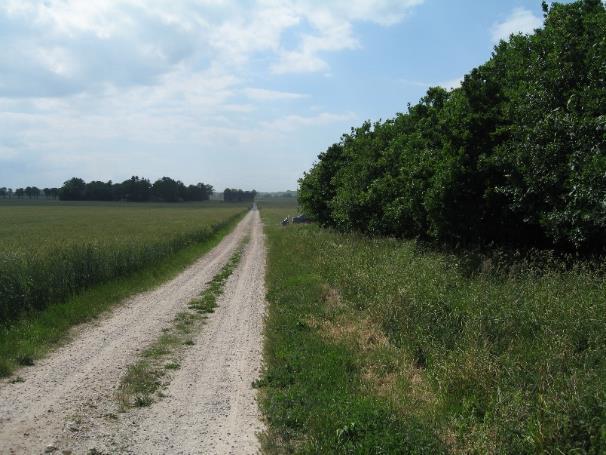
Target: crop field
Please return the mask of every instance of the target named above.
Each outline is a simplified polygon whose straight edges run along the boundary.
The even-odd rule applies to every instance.
[[[164,204],[126,204],[98,203],[76,204],[65,203],[21,204],[12,202],[0,205],[0,320],[7,321],[29,310],[41,309],[54,302],[60,301],[77,291],[112,278],[125,275],[144,266],[149,265],[191,244],[205,240],[218,228],[243,211],[246,206],[211,203],[175,205]]]
[[[471,253],[453,254],[425,247],[416,242],[338,233],[314,225],[281,227],[280,221],[292,208],[261,206],[268,239],[268,310],[265,353],[266,370],[260,381],[261,405],[270,426],[262,440],[268,453],[604,453],[606,421],[606,346],[603,339],[606,322],[606,274],[603,266],[586,264],[568,265],[544,258],[512,260],[474,257]]]

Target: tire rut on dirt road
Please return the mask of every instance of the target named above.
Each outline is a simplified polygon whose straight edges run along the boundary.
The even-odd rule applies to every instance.
[[[265,256],[262,227],[258,211],[253,210],[214,249],[172,280],[151,291],[137,295],[98,321],[78,328],[72,340],[32,367],[22,369],[18,373],[26,382],[18,383],[0,382],[0,453],[42,453],[48,446],[77,453],[85,453],[92,449],[105,453],[129,452],[134,453],[252,453],[257,450],[255,433],[261,426],[251,384],[258,374],[261,361],[261,336],[264,305],[264,278]],[[120,414],[114,397],[121,378],[128,366],[136,361],[140,351],[155,340],[172,321],[205,286],[222,267],[247,235],[252,236],[241,264],[227,284],[225,293],[216,312],[209,319],[166,392],[168,396],[152,406]],[[251,423],[245,432],[239,422]],[[204,445],[220,441],[222,445]],[[237,442],[230,428],[238,434]]]

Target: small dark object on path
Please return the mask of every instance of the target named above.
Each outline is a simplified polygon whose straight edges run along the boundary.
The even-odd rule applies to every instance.
[[[294,224],[306,224],[310,222],[305,215],[298,215],[292,218],[293,225]]]

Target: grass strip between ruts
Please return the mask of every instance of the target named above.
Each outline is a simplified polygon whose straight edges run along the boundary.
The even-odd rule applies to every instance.
[[[143,351],[139,360],[129,367],[122,379],[117,394],[117,399],[123,412],[131,407],[143,407],[148,406],[154,402],[156,398],[162,397],[162,389],[167,386],[170,381],[170,372],[179,369],[181,365],[181,361],[187,347],[194,345],[193,337],[203,326],[208,314],[214,312],[218,300],[221,296],[226,282],[240,262],[247,240],[245,239],[223,268],[216,274],[203,292],[189,303],[188,309],[177,314],[171,326],[163,329],[163,334],[154,342]]]

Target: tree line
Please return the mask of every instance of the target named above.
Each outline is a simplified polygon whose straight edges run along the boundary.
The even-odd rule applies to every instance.
[[[224,190],[223,197],[225,202],[253,202],[257,194],[256,190],[249,191],[245,191],[241,189],[235,189],[227,188]]]
[[[83,179],[75,177],[65,182],[59,190],[59,199],[67,201],[120,201],[141,202],[154,201],[169,202],[192,201],[207,201],[214,192],[212,185],[201,183],[186,186],[183,182],[167,177],[163,177],[152,183],[149,179],[134,176],[120,183],[93,181],[86,183]]]
[[[29,186],[24,188],[17,188],[14,190],[11,188],[4,187],[0,187],[0,198],[6,199],[10,199],[14,198],[21,199],[25,198],[30,199],[38,199],[41,197],[48,199],[58,199],[59,189],[57,188],[47,188],[41,189],[35,186]]]
[[[30,187],[13,189],[4,187],[0,187],[0,198],[11,199],[38,199],[42,197],[67,201],[122,201],[137,202],[158,201],[163,202],[202,201],[209,200],[214,193],[214,189],[212,185],[201,183],[193,185],[186,185],[180,181],[167,177],[163,177],[152,183],[149,179],[134,176],[120,183],[97,181],[86,182],[82,179],[75,177],[68,180],[59,188],[45,188],[41,190],[36,187]],[[253,202],[258,193],[254,190],[250,191],[239,189],[226,188],[223,194],[224,202]]]
[[[165,176],[152,183],[147,179],[134,176],[120,183],[97,181],[86,182],[82,179],[75,177],[68,180],[59,188],[45,188],[41,190],[35,186],[31,187],[13,189],[4,187],[0,188],[0,197],[7,199],[17,198],[38,199],[43,196],[47,199],[57,199],[65,201],[127,201],[138,202],[155,201],[168,202],[191,201],[207,201],[214,192],[213,186],[208,184],[200,183],[193,185],[186,185],[180,181]]]
[[[498,44],[489,60],[465,76],[460,88],[448,91],[438,87],[430,88],[420,102],[394,118],[354,128],[319,156],[319,160],[299,181],[299,200],[305,212],[323,225],[346,231],[359,231],[372,235],[392,235],[461,245],[478,244],[520,244],[582,250],[604,249],[606,241],[606,8],[600,0],[579,0],[569,4],[543,4],[545,26],[531,35],[516,34]]]

